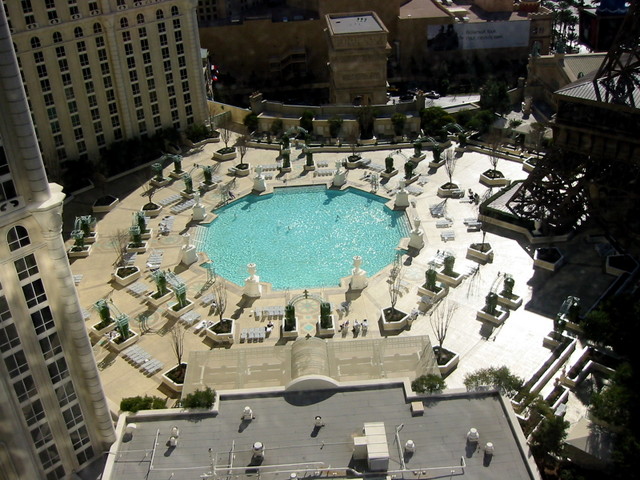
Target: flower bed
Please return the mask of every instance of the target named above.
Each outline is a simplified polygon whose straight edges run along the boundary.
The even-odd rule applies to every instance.
[[[459,184],[452,182],[448,182],[438,187],[437,194],[438,196],[443,198],[452,197],[456,198],[460,197],[464,195],[464,191],[461,190]]]
[[[227,148],[222,148],[214,152],[213,156],[213,160],[222,161],[226,161],[230,160],[235,159],[237,155],[235,147],[225,147]]]

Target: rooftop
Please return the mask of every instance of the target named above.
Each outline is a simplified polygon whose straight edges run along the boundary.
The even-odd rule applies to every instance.
[[[370,422],[382,422],[384,426],[383,450],[388,450],[388,471],[404,478],[416,478],[424,471],[433,476],[464,474],[465,479],[516,480],[538,478],[531,470],[521,446],[516,419],[497,393],[428,398],[420,401],[426,408],[424,416],[413,416],[401,384],[393,384],[386,387],[313,391],[255,396],[221,397],[218,415],[200,416],[177,414],[169,418],[135,417],[136,429],[130,439],[116,444],[110,476],[105,470],[105,479],[171,479],[215,478],[222,475],[228,478],[243,477],[260,469],[262,478],[287,479],[294,471],[300,476],[319,476],[321,469],[329,469],[337,477],[345,476],[347,468],[366,474],[372,472],[366,460],[354,459],[354,439],[363,435],[363,427]],[[252,458],[252,448],[255,442],[264,443],[264,458],[261,463]],[[178,445],[174,448],[165,446],[173,426],[179,429]],[[466,435],[470,428],[476,428],[481,436],[478,444],[466,443]],[[256,419],[249,421],[240,420],[245,406],[250,406]],[[404,444],[411,439],[417,447],[412,455],[404,453]],[[484,456],[483,446],[488,442],[494,443],[494,456]],[[325,424],[322,428],[314,428],[314,419],[319,415]],[[407,470],[401,472],[403,461]]]
[[[333,35],[367,33],[380,32],[384,31],[384,28],[376,16],[372,13],[358,13],[354,14],[333,14],[327,15],[327,21]]]

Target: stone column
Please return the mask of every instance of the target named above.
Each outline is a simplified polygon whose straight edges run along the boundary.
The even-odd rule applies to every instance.
[[[245,279],[245,284],[243,294],[245,296],[253,298],[257,298],[261,297],[262,291],[262,287],[259,282],[260,282],[259,276],[256,275],[256,263],[249,263],[247,266],[247,270],[250,276]]]
[[[350,289],[355,290],[361,290],[367,287],[368,283],[367,272],[361,269],[362,259],[360,256],[353,256],[353,266],[351,278],[350,283]]]
[[[421,222],[419,218],[414,218],[414,229],[410,233],[410,237],[408,245],[409,248],[413,248],[419,250],[425,245],[424,238],[424,233],[421,228]]]

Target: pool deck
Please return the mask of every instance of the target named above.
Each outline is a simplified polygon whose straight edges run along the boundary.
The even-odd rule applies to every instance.
[[[553,326],[552,319],[567,294],[582,298],[584,306],[590,306],[614,278],[603,273],[602,262],[591,245],[587,250],[582,236],[559,246],[568,253],[568,263],[557,273],[533,269],[533,250],[522,237],[488,229],[486,236],[495,253],[493,262],[482,265],[465,257],[470,243],[482,241],[482,232],[468,232],[463,220],[478,215],[478,206],[456,199],[446,201],[447,216],[454,222],[448,229],[439,228],[429,209],[430,205],[443,201],[436,195],[437,187],[448,180],[443,167],[431,172],[427,164],[432,154],[426,151],[427,157],[416,170],[428,179],[420,195],[409,195],[413,205],[407,209],[408,219],[420,218],[425,235],[426,246],[415,256],[403,256],[403,285],[397,307],[408,312],[418,307],[420,296],[416,290],[424,281],[429,262],[438,252],[447,251],[456,255],[455,271],[468,274],[460,286],[451,289],[447,299],[458,306],[443,346],[460,354],[460,365],[446,379],[448,388],[462,388],[465,374],[483,367],[507,365],[514,374],[527,378],[548,358],[550,352],[541,342]],[[121,311],[136,319],[141,313],[146,316],[145,325],[132,319],[131,329],[142,334],[138,345],[165,365],[159,373],[146,375],[119,355],[107,349],[105,339],[92,339],[105,391],[113,409],[117,412],[120,398],[143,394],[177,397],[161,385],[161,374],[176,364],[168,331],[176,321],[165,316],[165,308],[149,308],[143,299],[111,281],[116,255],[110,240],[118,230],[129,229],[132,214],[148,201],[141,193],[151,176],[147,170],[108,184],[106,192],[120,197],[120,204],[108,214],[96,214],[98,238],[88,259],[71,259],[72,272],[79,280],[77,287],[82,307],[88,311],[87,328],[99,322],[98,316],[92,305],[101,298],[108,298]],[[191,209],[176,215],[172,231],[167,235],[157,235],[160,219],[169,213],[170,205],[149,222],[153,233],[147,253],[138,255],[135,264],[143,270],[140,281],[154,291],[154,283],[146,264],[150,249],[164,251],[161,268],[171,270],[187,283],[187,297],[196,301],[195,311],[205,319],[215,320],[208,307],[201,305],[201,291],[206,281],[206,271],[198,265],[207,258],[199,252],[199,261],[188,267],[180,264],[184,233],[195,234],[197,223],[191,221]],[[335,305],[350,302],[349,312],[338,313],[340,322],[369,319],[368,339],[383,336],[379,327],[380,309],[389,305],[388,277],[390,266],[369,277],[368,286],[362,291],[348,291],[348,277],[339,287],[310,290]],[[229,283],[226,316],[237,320],[234,349],[252,349],[255,344],[238,342],[240,329],[266,326],[266,320],[255,316],[255,308],[285,305],[286,299],[302,293],[298,291],[274,291],[265,283],[261,299],[250,300],[242,297],[242,287]],[[476,320],[476,312],[484,306],[484,299],[492,287],[499,290],[503,287],[500,273],[510,273],[515,281],[514,293],[523,297],[523,304],[497,329]],[[465,152],[457,163],[454,178],[464,190],[471,189],[483,196],[488,190],[478,182],[480,174],[491,167],[488,158],[481,153]],[[313,172],[303,173],[303,157],[298,158],[299,149],[291,149],[293,172],[266,181],[270,187],[331,183],[332,176],[314,176]],[[95,190],[77,196],[65,206],[65,236],[67,240],[75,216],[90,213],[93,201],[103,193]],[[221,162],[218,173],[224,184],[232,182],[235,197],[249,194],[253,183],[252,176],[233,179],[226,171],[239,160]],[[222,144],[209,144],[184,157],[183,169],[188,172],[196,165],[212,165],[211,155]],[[219,347],[191,328],[185,336],[185,361],[189,352]],[[277,151],[250,148],[244,160],[252,166],[276,163]],[[436,345],[428,313],[419,315],[410,330],[404,330],[398,335],[429,335]],[[500,159],[498,169],[513,181],[527,176],[520,163]],[[371,191],[371,186],[362,178],[366,170],[359,168],[348,172],[348,186]],[[155,203],[177,193],[184,187],[182,180],[174,180],[154,194]],[[220,187],[202,195],[200,201],[209,212],[221,202]],[[326,161],[331,168],[348,153],[313,154],[316,161]],[[363,152],[363,156],[382,166],[390,151]],[[273,333],[260,346],[275,346],[282,342],[277,319]],[[392,199],[386,190],[397,185],[399,174],[377,190],[377,194]],[[396,166],[401,170],[405,157],[412,155],[414,149],[405,149],[399,155],[395,149]],[[332,341],[339,342],[354,338],[350,330],[346,335],[337,334]],[[193,169],[194,187],[202,180],[202,169]],[[441,239],[442,230],[453,231],[456,239],[445,241]],[[570,421],[584,413],[579,407],[567,414]],[[368,269],[365,257],[361,268]]]

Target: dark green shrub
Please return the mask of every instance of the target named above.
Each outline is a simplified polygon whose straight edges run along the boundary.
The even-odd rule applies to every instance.
[[[294,305],[289,304],[285,306],[285,312],[284,327],[285,331],[293,331],[295,328],[295,309]]]
[[[332,323],[330,315],[331,315],[331,304],[327,302],[322,302],[320,306],[320,321],[321,327],[325,329],[332,328]]]
[[[135,413],[140,410],[161,409],[166,408],[166,399],[155,396],[149,396],[145,395],[144,397],[140,396],[122,398],[120,405],[120,410]]]
[[[243,123],[249,132],[253,132],[257,130],[258,128],[258,116],[254,113],[252,112],[245,116]]]
[[[187,395],[182,402],[182,408],[205,408],[209,409],[214,405],[216,392],[212,389],[210,387],[206,387],[203,391],[198,389],[194,392]]]
[[[444,379],[439,375],[433,374],[427,374],[419,377],[414,380],[411,385],[414,392],[419,393],[435,393],[440,392],[446,388],[446,383]]]
[[[391,173],[394,169],[394,159],[390,156],[385,158],[385,172],[387,173]]]
[[[185,134],[189,140],[195,143],[210,137],[210,128],[203,124],[193,124],[186,127]]]

